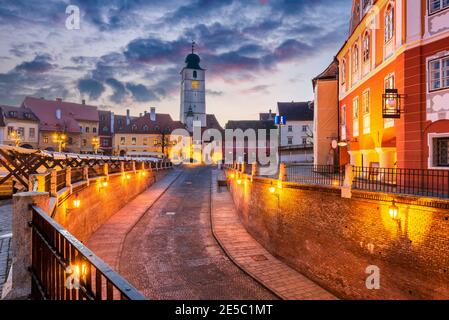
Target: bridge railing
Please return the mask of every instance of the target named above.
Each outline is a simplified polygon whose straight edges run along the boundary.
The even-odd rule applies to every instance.
[[[33,299],[42,300],[144,300],[145,298],[140,292],[113,270],[65,229],[57,223],[41,209],[35,206],[31,206],[32,216],[31,226],[32,230],[32,261],[30,270],[32,275],[32,286],[31,291]]]

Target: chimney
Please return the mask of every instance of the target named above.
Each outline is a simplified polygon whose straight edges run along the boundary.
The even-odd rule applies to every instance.
[[[86,100],[84,99],[82,99],[82,105],[85,105],[86,104]]]
[[[56,101],[61,102],[62,102],[62,98],[58,98],[60,97],[56,98]]]
[[[126,111],[126,125],[129,125],[130,123],[130,111],[128,108]]]
[[[150,120],[152,121],[156,121],[156,108],[152,107],[150,109]]]

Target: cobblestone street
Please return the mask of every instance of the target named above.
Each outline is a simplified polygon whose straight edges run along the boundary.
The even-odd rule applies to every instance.
[[[211,169],[207,167],[193,167],[186,169],[182,175],[152,207],[146,213],[128,235],[124,243],[119,268],[119,272],[150,299],[189,299],[193,300],[202,299],[276,299],[276,297],[231,262],[219,246],[212,235],[210,222],[211,196],[210,184],[211,178]]]
[[[8,274],[11,262],[11,241],[12,233],[11,235],[12,225],[12,206],[11,201],[0,201],[0,296],[1,298],[2,289],[5,282]]]

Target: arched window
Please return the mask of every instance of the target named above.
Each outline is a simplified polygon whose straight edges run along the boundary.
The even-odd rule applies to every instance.
[[[193,71],[193,78],[195,78],[196,80],[197,76],[197,71]]]
[[[364,63],[369,62],[370,58],[370,35],[368,31],[366,31],[363,40],[363,61]]]
[[[385,43],[389,42],[393,37],[394,35],[394,9],[392,5],[390,4],[389,4],[386,11],[385,16]]]
[[[342,60],[341,73],[341,84],[345,84],[346,76],[346,61],[344,60]]]

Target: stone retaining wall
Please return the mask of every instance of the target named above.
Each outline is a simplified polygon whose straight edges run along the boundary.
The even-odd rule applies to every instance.
[[[357,191],[353,190],[351,199],[342,199],[339,188],[300,185],[292,183],[284,183],[281,189],[277,188],[277,180],[254,178],[251,183],[250,176],[244,175],[230,179],[228,174],[228,185],[241,219],[250,234],[269,251],[294,268],[341,298],[352,299],[448,299],[449,292],[449,202],[443,200]],[[367,267],[375,265],[380,269],[380,289],[369,290],[366,286]],[[393,197],[399,209],[398,220],[394,220],[390,217],[389,210]],[[273,194],[269,189],[274,186],[276,190]]]

